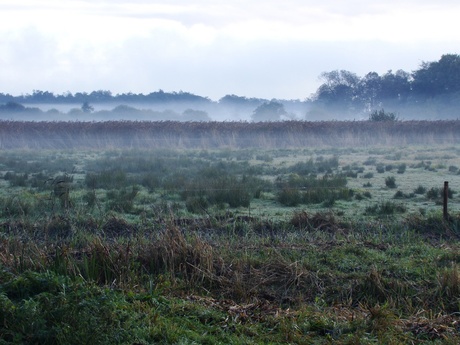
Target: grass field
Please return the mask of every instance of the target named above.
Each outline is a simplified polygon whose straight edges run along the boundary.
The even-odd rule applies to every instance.
[[[337,147],[277,148],[107,149],[39,149],[8,150],[0,152],[0,343],[74,343],[257,344],[280,343],[305,344],[458,344],[460,340],[460,229],[460,146],[456,144],[428,144]],[[442,213],[442,189],[445,180],[449,182],[449,218],[445,220]]]

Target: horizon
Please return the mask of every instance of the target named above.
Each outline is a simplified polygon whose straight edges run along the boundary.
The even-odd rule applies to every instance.
[[[129,93],[143,94],[161,89],[171,93],[181,90],[197,95],[204,95],[214,101],[226,95],[247,95],[252,98],[295,100],[305,100],[318,89],[320,73],[335,70],[347,70],[362,76],[366,73],[374,71],[380,74],[401,69],[410,72],[416,69],[424,62],[436,61],[444,54],[456,53],[460,44],[457,19],[460,14],[460,5],[453,0],[431,1],[427,0],[383,1],[369,2],[358,0],[345,4],[337,0],[317,1],[290,0],[283,2],[253,0],[248,2],[233,2],[197,0],[190,2],[182,0],[152,2],[145,0],[107,2],[64,0],[58,3],[52,0],[6,0],[0,6],[0,61],[3,67],[0,73],[0,84],[12,94],[23,94],[45,89],[56,94],[81,90],[111,90],[114,94]]]

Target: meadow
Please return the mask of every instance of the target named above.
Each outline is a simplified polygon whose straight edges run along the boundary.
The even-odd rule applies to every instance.
[[[0,162],[0,344],[20,343],[67,344],[148,344],[153,343],[176,344],[332,344],[458,344],[460,339],[460,211],[460,145],[455,122],[399,124],[339,123],[301,123],[263,124],[231,123],[225,124],[119,123],[3,123]],[[449,181],[448,218],[443,217],[443,181]]]

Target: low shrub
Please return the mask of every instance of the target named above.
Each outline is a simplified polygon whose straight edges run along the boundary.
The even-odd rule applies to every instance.
[[[342,188],[338,189],[334,189],[318,188],[319,189],[314,189],[303,192],[301,197],[302,203],[307,204],[317,204],[326,202],[326,204],[332,200],[349,200],[353,197],[354,193],[353,189]]]
[[[28,175],[27,173],[21,174],[17,174],[13,172],[6,172],[3,178],[8,181],[9,181],[10,186],[15,187],[25,187],[27,184],[28,179]]]
[[[128,182],[126,173],[124,171],[117,169],[107,170],[100,172],[96,173],[96,172],[87,173],[85,177],[85,184],[88,188],[95,189],[100,189],[98,188],[107,189],[118,189],[126,187]]]
[[[374,157],[369,157],[362,163],[365,165],[376,165],[377,161],[378,160]]]
[[[398,174],[402,174],[406,171],[406,167],[407,167],[405,163],[401,164],[398,167],[397,172]]]
[[[133,186],[131,190],[124,188],[120,190],[111,190],[107,192],[107,198],[109,201],[107,205],[108,209],[111,210],[122,213],[124,212],[129,213],[133,211],[134,205],[134,199],[137,195],[139,191],[139,187]]]
[[[289,206],[291,207],[299,205],[302,200],[302,198],[301,194],[298,189],[292,188],[284,188],[278,192],[277,197],[277,201],[283,205],[285,206]]]
[[[378,122],[389,122],[387,121],[393,122],[398,120],[398,119],[395,113],[391,112],[387,112],[383,109],[379,109],[381,110],[375,110],[370,113],[369,117],[369,121]]]
[[[449,166],[448,171],[453,173],[457,173],[459,169],[457,168],[459,167],[454,166],[450,165],[452,166]]]
[[[185,202],[187,211],[191,213],[200,214],[204,213],[209,206],[209,203],[207,199],[202,196],[200,197],[191,197],[187,198],[186,203]]]
[[[421,195],[425,194],[426,190],[426,188],[424,186],[420,185],[414,190],[415,195],[416,194],[420,194]]]
[[[426,192],[426,197],[431,200],[442,199],[444,195],[444,189],[442,188],[436,188],[432,187],[431,189]],[[448,188],[448,197],[449,199],[453,198],[453,194],[456,193],[450,188]]]
[[[15,196],[9,196],[7,197],[0,197],[0,217],[5,218],[13,218],[26,216],[30,214],[34,206],[31,201],[26,199]]]
[[[393,197],[393,198],[397,199],[401,199],[406,197],[405,195],[402,191],[398,190]]]
[[[365,212],[366,215],[392,215],[396,213],[405,213],[407,209],[403,204],[399,204],[389,201],[385,201],[371,206],[366,207]]]
[[[389,176],[385,178],[385,185],[389,188],[395,188],[397,187],[396,182],[396,180],[394,176]]]

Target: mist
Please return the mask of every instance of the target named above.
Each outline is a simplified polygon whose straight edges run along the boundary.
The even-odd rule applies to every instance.
[[[232,95],[224,97],[217,102],[209,100],[194,102],[94,102],[72,103],[23,103],[10,102],[0,107],[0,119],[7,120],[30,121],[111,121],[118,120],[143,121],[251,121],[255,110],[261,105],[271,101],[262,99],[250,99]],[[309,106],[309,102],[296,100],[280,100],[279,103],[283,105],[286,114],[278,120],[297,120],[304,119]],[[89,109],[83,109],[86,103]]]
[[[369,119],[370,110],[349,108],[344,104],[339,104],[332,106],[310,100],[275,100],[251,99],[229,95],[216,102],[180,102],[148,103],[143,102],[133,103],[128,102],[122,103],[113,102],[87,103],[91,108],[90,112],[82,110],[83,103],[31,103],[18,110],[10,110],[0,109],[0,120],[29,121],[81,121],[85,122],[102,121],[176,121],[183,122],[194,121],[201,122],[212,121],[223,122],[284,121],[364,121]],[[396,114],[398,121],[425,120],[454,120],[459,118],[458,103],[445,99],[430,99],[429,101],[415,102],[409,105],[388,102],[377,108]],[[283,115],[279,115],[255,118],[255,114],[259,106],[275,102],[282,105],[284,111]]]
[[[456,54],[445,54],[437,61],[423,62],[419,69],[409,73],[403,70],[389,71],[383,74],[372,71],[362,76],[348,70],[335,70],[324,72],[319,77],[322,83],[317,89],[315,93],[304,99],[268,99],[228,94],[216,101],[204,96],[181,91],[177,92],[166,92],[160,90],[146,94],[125,93],[113,95],[111,91],[103,90],[56,95],[48,91],[34,90],[32,94],[17,96],[0,93],[0,119],[11,119],[33,121],[102,121],[122,120],[143,121],[280,121],[288,120],[331,121],[367,120],[372,112],[380,109],[397,114],[398,120],[444,120],[457,119],[460,102],[460,56]]]

